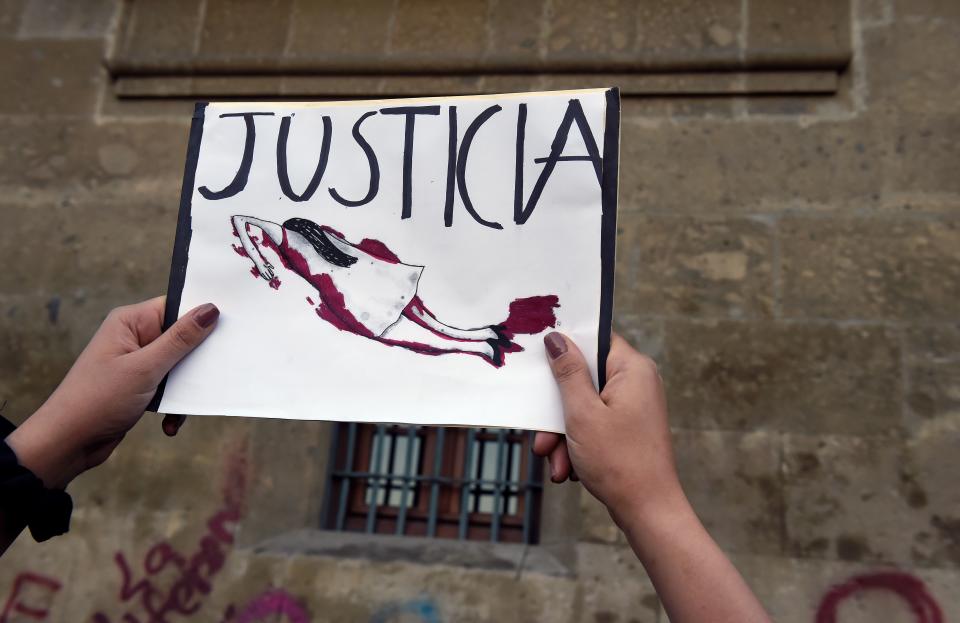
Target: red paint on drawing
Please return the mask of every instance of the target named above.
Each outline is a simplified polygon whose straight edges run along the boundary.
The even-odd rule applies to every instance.
[[[393,264],[400,263],[399,257],[395,254],[382,242],[378,240],[365,238],[360,243],[354,246],[359,249],[382,260]]]
[[[261,276],[256,266],[252,266],[254,267],[251,267],[249,272],[256,278],[260,278]]]
[[[306,298],[306,302],[311,306],[315,304],[311,297],[307,296]]]
[[[270,287],[274,289],[274,290],[278,290],[281,284],[281,282],[278,277],[274,276],[268,283]]]
[[[372,332],[359,322],[347,308],[342,294],[336,287],[331,276],[327,274],[315,274],[311,272],[307,260],[295,249],[289,246],[285,231],[284,237],[279,254],[284,260],[284,264],[304,278],[316,288],[323,305],[317,308],[316,312],[318,316],[329,322],[339,329],[370,338],[374,337]]]
[[[509,338],[519,334],[537,334],[548,328],[556,327],[556,318],[554,309],[559,307],[558,297],[554,295],[548,295],[517,299],[510,303],[508,318],[500,325]]]
[[[843,583],[832,587],[823,598],[817,611],[815,623],[837,623],[839,606],[845,600],[859,593],[870,591],[883,591],[892,593],[900,597],[907,604],[914,616],[917,623],[944,623],[944,618],[939,605],[930,594],[922,581],[910,574],[899,572],[881,572],[855,576]]]
[[[246,251],[242,246],[234,244],[230,245],[236,253],[242,257],[249,258],[249,256]],[[235,233],[236,236],[236,232]]]

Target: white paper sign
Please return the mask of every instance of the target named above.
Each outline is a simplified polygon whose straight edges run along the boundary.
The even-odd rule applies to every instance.
[[[312,103],[237,102],[198,104],[194,117],[167,302],[166,326],[198,304],[213,302],[222,310],[216,331],[172,372],[150,407],[167,413],[482,426],[564,431],[559,396],[545,358],[542,337],[553,328],[565,333],[581,347],[598,382],[598,366],[608,350],[612,299],[620,100],[616,89],[596,90],[400,100]]]

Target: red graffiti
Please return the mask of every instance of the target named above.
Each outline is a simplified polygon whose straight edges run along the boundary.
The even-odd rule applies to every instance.
[[[122,552],[117,552],[114,558],[123,579],[119,595],[120,600],[127,608],[142,609],[147,623],[170,623],[171,617],[192,615],[199,610],[205,597],[212,591],[214,578],[221,571],[234,540],[234,528],[243,515],[247,476],[246,442],[228,454],[226,476],[222,491],[223,505],[211,515],[206,522],[207,532],[200,540],[196,550],[189,554],[182,554],[167,542],[159,542],[148,550],[141,563],[144,577],[138,580],[134,577],[137,571],[133,569]],[[141,619],[128,610],[120,619],[125,623],[141,623]],[[166,590],[156,583],[161,573],[169,577],[172,573],[174,580],[165,582]],[[109,618],[104,613],[97,613],[92,616],[95,623],[109,623]]]
[[[15,579],[9,595],[0,617],[0,623],[6,623],[10,620],[12,615],[20,615],[16,618],[27,618],[39,621],[45,621],[49,613],[49,607],[55,593],[61,589],[61,583],[53,578],[29,572],[21,572]]]
[[[922,581],[908,574],[900,572],[881,572],[855,576],[849,580],[830,589],[821,602],[816,614],[816,623],[837,623],[837,614],[840,603],[854,595],[864,591],[881,590],[894,593],[903,599],[915,616],[917,623],[943,623],[944,619],[940,607],[930,594]]]

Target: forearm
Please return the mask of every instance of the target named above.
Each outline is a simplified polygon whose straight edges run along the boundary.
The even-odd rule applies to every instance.
[[[770,619],[737,570],[705,530],[682,492],[678,490],[666,499],[653,505],[635,505],[615,517],[625,533],[632,548],[646,569],[672,623],[768,623]]]

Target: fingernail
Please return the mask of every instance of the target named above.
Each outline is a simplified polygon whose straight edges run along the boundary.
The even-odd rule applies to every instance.
[[[555,359],[564,354],[567,350],[567,345],[565,339],[558,332],[552,332],[544,337],[544,343],[549,356],[551,359]]]
[[[219,309],[213,303],[208,303],[199,307],[195,313],[195,322],[202,328],[207,328],[213,324],[217,319],[220,313]]]

